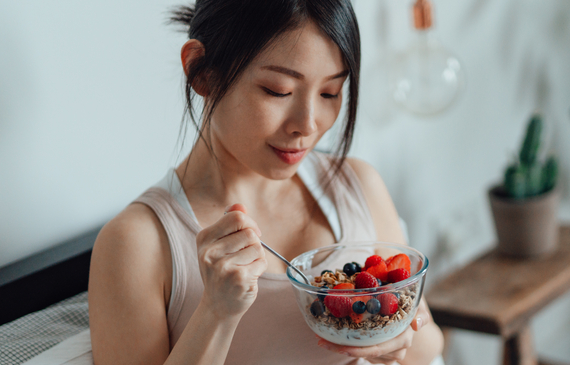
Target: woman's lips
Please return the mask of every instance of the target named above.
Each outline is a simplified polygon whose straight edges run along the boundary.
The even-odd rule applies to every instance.
[[[298,163],[304,156],[307,150],[308,149],[288,149],[284,150],[276,148],[272,146],[270,146],[279,158],[284,162],[292,165]]]

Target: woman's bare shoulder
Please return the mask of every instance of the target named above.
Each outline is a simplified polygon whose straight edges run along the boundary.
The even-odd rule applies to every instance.
[[[406,243],[400,225],[399,217],[389,192],[383,180],[380,175],[373,166],[362,160],[355,158],[347,158],[346,161],[353,170],[358,178],[372,216],[375,226],[378,240],[391,242]]]
[[[101,230],[96,240],[94,250],[109,250],[113,252],[116,259],[130,260],[136,258],[162,256],[162,251],[169,250],[168,245],[168,241],[166,233],[156,214],[146,205],[139,203],[133,203],[128,206],[116,216],[107,223]],[[128,255],[122,255],[123,252]]]
[[[128,206],[101,229],[94,246],[91,263],[89,285],[89,301],[90,325],[94,357],[98,363],[141,363],[151,358],[155,359],[154,363],[162,363],[169,353],[169,342],[166,309],[170,294],[171,272],[171,261],[168,243],[164,229],[151,209],[144,205],[136,203]]]

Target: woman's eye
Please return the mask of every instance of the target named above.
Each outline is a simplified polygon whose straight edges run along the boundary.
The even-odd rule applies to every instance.
[[[328,99],[337,98],[338,96],[338,94],[335,95],[324,93],[320,95],[323,96],[321,97]]]
[[[292,93],[283,94],[275,92],[267,88],[263,87],[264,91],[270,95],[277,97],[284,97],[289,95]]]

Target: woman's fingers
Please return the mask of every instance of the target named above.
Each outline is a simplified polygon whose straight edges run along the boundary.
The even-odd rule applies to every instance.
[[[236,232],[250,228],[255,232],[258,237],[261,236],[261,232],[256,222],[250,217],[241,211],[235,210],[226,214],[215,223],[199,232],[199,237],[197,237],[197,241],[206,243],[210,243],[232,234]]]
[[[418,331],[424,326],[431,321],[431,316],[428,309],[424,298],[422,297],[419,305],[418,308],[416,315],[411,324],[411,326],[414,331]]]
[[[219,258],[236,253],[252,245],[260,244],[259,238],[255,232],[252,229],[249,228],[236,232],[210,244],[208,248],[211,254]]]
[[[257,259],[247,266],[250,271],[250,273],[256,277],[260,276],[266,271],[267,267],[267,262],[264,256],[263,258],[261,258]]]
[[[257,242],[250,245],[236,252],[227,255],[227,263],[238,266],[243,266],[248,265],[257,260],[265,257],[265,253],[261,245],[258,240]]]
[[[245,206],[242,204],[237,203],[227,207],[226,206],[225,213],[228,213],[234,211],[240,211],[244,213],[245,214],[247,214],[247,210]]]
[[[255,299],[258,291],[257,280],[267,268],[264,251],[259,239],[261,233],[255,221],[247,215],[245,207],[240,204],[234,204],[226,209],[226,214],[214,224],[201,230],[196,238],[201,277],[204,284],[204,292],[202,299],[206,305],[221,316],[240,316],[247,311]]]

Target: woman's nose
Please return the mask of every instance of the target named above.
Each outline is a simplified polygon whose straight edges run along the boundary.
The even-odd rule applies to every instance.
[[[311,101],[305,101],[302,103],[298,103],[295,107],[293,115],[289,120],[286,128],[289,134],[295,134],[299,135],[306,136],[310,135],[317,131],[317,126],[314,103]]]

